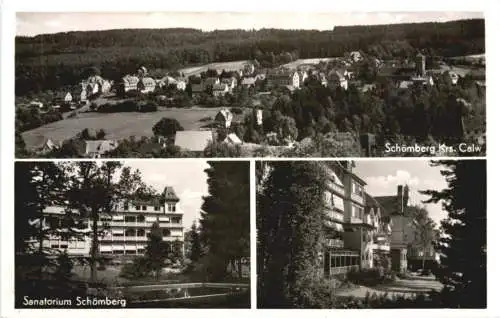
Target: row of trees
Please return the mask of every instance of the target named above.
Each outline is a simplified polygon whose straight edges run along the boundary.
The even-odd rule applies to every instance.
[[[375,26],[337,27],[332,31],[262,29],[258,31],[232,30],[206,32],[190,29],[142,30],[120,30],[81,32],[74,32],[16,38],[16,95],[24,95],[30,92],[56,88],[69,84],[77,84],[90,66],[100,66],[103,77],[117,81],[125,74],[132,74],[138,65],[153,65],[157,68],[166,69],[174,69],[186,65],[253,59],[258,61],[265,67],[274,66],[300,58],[311,58],[341,56],[346,52],[360,50],[381,58],[412,56],[418,51],[423,50],[432,55],[455,56],[484,53],[484,20],[465,20],[443,23],[430,23]]]

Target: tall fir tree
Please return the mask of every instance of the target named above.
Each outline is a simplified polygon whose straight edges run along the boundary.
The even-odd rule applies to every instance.
[[[189,232],[189,246],[190,244],[189,258],[192,264],[196,264],[200,259],[202,256],[202,249],[200,237],[199,230],[195,222],[194,221]]]
[[[207,249],[207,253],[210,257],[210,272],[217,277],[226,275],[228,265],[237,266],[238,270],[238,276],[242,278],[242,264],[243,258],[248,258],[250,254],[250,199],[249,176],[249,162],[209,162],[210,167],[206,170],[209,195],[203,198],[200,226],[200,238]]]
[[[456,308],[485,308],[487,300],[486,295],[487,285],[486,262],[486,160],[442,160],[431,164],[444,166],[441,173],[446,179],[449,188],[439,191],[432,190],[422,191],[431,197],[426,202],[442,202],[443,207],[448,213],[448,217],[440,223],[444,233],[439,240],[438,247],[443,255],[441,259],[442,267],[436,274],[447,290],[451,291],[450,297],[446,298],[448,306]]]
[[[324,193],[326,189],[326,174],[321,163],[311,162],[275,162],[270,164],[270,173],[264,182],[263,191],[259,194],[257,218],[258,222],[258,263],[259,307],[270,308],[289,308],[295,306],[306,306],[303,294],[306,288],[315,282],[322,267],[319,263],[323,236],[324,206]]]
[[[162,268],[164,267],[165,260],[168,258],[168,247],[167,242],[163,241],[163,232],[158,222],[156,222],[152,225],[150,234],[148,236],[148,242],[145,251],[145,260],[149,268],[154,271],[156,280],[159,280]]]

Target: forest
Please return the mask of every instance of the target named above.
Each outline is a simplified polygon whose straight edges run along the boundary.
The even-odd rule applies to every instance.
[[[82,32],[68,32],[27,37],[17,37],[15,42],[16,96],[23,96],[46,90],[54,90],[62,86],[77,84],[94,67],[99,68],[103,77],[115,80],[128,73],[133,73],[140,64],[152,69],[156,68],[174,70],[184,66],[226,61],[245,60],[255,60],[263,67],[272,67],[301,58],[313,58],[342,56],[351,51],[362,51],[378,58],[409,57],[419,51],[431,56],[452,57],[483,53],[485,49],[484,36],[485,32],[484,19],[472,19],[440,23],[429,23],[365,26],[336,27],[329,31],[264,29],[258,30],[231,30],[204,32],[200,30],[176,28],[170,29],[130,29]]]

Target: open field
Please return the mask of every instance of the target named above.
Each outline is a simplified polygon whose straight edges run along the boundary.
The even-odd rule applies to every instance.
[[[219,71],[225,70],[228,71],[233,71],[237,70],[242,69],[244,64],[250,61],[242,60],[244,61],[223,62],[219,63],[212,63],[199,66],[183,68],[178,70],[180,73],[184,73],[186,77],[193,75],[197,75],[210,69],[215,69]]]
[[[153,135],[152,128],[161,118],[166,117],[177,119],[185,130],[196,130],[207,124],[199,120],[209,116],[213,118],[222,107],[209,108],[195,107],[190,108],[159,108],[158,112],[144,113],[131,112],[125,113],[113,113],[109,114],[95,113],[81,113],[76,117],[66,119],[48,124],[29,131],[22,133],[27,149],[33,149],[42,146],[44,141],[49,138],[56,143],[61,142],[74,136],[86,128],[94,130],[104,129],[107,134],[106,138],[118,140],[128,138],[132,136],[140,137]]]
[[[330,58],[315,58],[303,59],[299,59],[295,61],[285,64],[282,65],[282,67],[289,68],[293,69],[299,67],[300,65],[307,64],[318,64],[321,62],[327,62],[338,59],[338,57],[334,57]]]

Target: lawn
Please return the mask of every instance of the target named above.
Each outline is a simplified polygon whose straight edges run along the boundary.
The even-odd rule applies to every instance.
[[[33,149],[42,146],[44,141],[49,138],[56,143],[61,142],[74,136],[86,128],[96,131],[103,128],[107,134],[107,139],[121,140],[133,136],[139,137],[153,135],[152,128],[161,118],[166,117],[177,119],[185,130],[196,130],[207,124],[199,120],[206,117],[214,117],[222,107],[211,108],[193,107],[191,108],[159,108],[158,112],[144,113],[131,112],[127,113],[114,113],[108,114],[89,112],[91,113],[81,113],[76,117],[66,119],[48,124],[29,131],[24,132],[22,135],[28,149]]]
[[[243,61],[223,62],[206,64],[201,66],[189,67],[177,70],[181,73],[184,73],[185,76],[197,75],[208,70],[209,69],[215,69],[221,71],[225,69],[226,71],[238,69],[243,69],[243,65],[249,61],[244,60]]]

